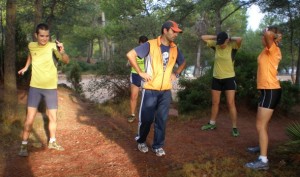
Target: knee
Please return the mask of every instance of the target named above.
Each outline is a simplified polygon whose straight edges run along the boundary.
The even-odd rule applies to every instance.
[[[227,106],[230,108],[235,108],[235,101],[233,100],[231,101],[227,101]]]
[[[212,102],[212,106],[219,106],[219,103],[221,103],[217,100],[213,101]]]

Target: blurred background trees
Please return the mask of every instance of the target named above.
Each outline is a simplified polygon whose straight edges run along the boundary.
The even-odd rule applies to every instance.
[[[210,74],[210,69],[213,62],[213,52],[200,41],[200,36],[204,34],[216,34],[220,31],[226,31],[231,36],[243,36],[243,44],[236,57],[236,70],[239,83],[238,98],[242,99],[247,98],[255,102],[256,87],[255,83],[256,77],[256,59],[262,48],[260,38],[262,29],[270,25],[276,25],[281,28],[284,36],[281,46],[283,57],[279,70],[292,76],[292,83],[287,87],[294,88],[299,88],[299,52],[300,48],[299,19],[300,0],[185,0],[146,0],[140,1],[120,0],[22,0],[17,1],[9,0],[0,2],[1,31],[0,60],[0,79],[1,87],[7,85],[15,85],[19,87],[28,87],[30,72],[21,77],[17,76],[17,71],[25,65],[27,54],[27,43],[34,40],[34,30],[36,25],[41,22],[48,23],[50,27],[52,41],[56,39],[64,43],[66,50],[71,57],[73,64],[61,67],[62,72],[69,73],[75,72],[103,75],[125,78],[130,72],[126,65],[126,54],[129,50],[138,45],[138,37],[145,34],[150,39],[160,35],[163,22],[170,19],[176,21],[184,31],[178,38],[176,42],[182,51],[187,61],[188,67],[193,69],[191,75],[199,79],[182,81],[182,87],[193,88],[192,92],[186,91],[180,93],[179,102],[183,101],[192,104],[186,107],[188,111],[199,108],[196,103],[207,98],[209,104],[210,97],[206,95],[210,80],[205,78],[205,74]],[[247,8],[254,4],[258,4],[265,16],[258,29],[247,29]],[[2,87],[6,95],[11,98],[16,97],[16,89],[11,90],[6,87]],[[15,15],[16,20],[10,23],[13,18],[9,15],[11,3],[15,4]],[[188,98],[196,99],[188,93],[200,95],[201,100],[188,100]],[[0,103],[2,108],[8,100],[3,98]],[[73,80],[81,81],[76,73]],[[299,95],[295,94],[294,98],[299,100]],[[200,84],[202,89],[197,88]],[[195,84],[190,82],[201,82]]]

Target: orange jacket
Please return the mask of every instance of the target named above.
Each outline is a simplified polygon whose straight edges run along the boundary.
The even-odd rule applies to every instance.
[[[151,81],[143,83],[143,87],[144,89],[157,90],[168,90],[172,89],[171,77],[172,71],[177,59],[178,51],[176,44],[172,42],[170,43],[169,58],[165,71],[164,72],[163,65],[163,60],[160,46],[161,44],[161,37],[160,35],[157,39],[149,40],[150,46],[150,50],[148,55],[145,59],[145,72],[151,76],[152,77]]]

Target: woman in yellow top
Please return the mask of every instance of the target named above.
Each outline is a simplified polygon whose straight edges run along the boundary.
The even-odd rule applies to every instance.
[[[202,35],[201,38],[204,42],[206,42],[208,47],[214,49],[215,53],[215,58],[213,71],[212,88],[211,87],[212,100],[211,117],[209,123],[201,127],[202,130],[212,130],[216,128],[216,121],[219,109],[219,107],[221,92],[224,91],[226,96],[226,99],[230,115],[232,122],[232,136],[236,137],[239,136],[239,132],[237,128],[237,113],[235,103],[235,94],[236,86],[234,66],[233,58],[236,52],[241,46],[242,38],[240,37],[229,37],[226,32],[220,32],[217,36],[213,35]]]
[[[280,49],[277,44],[282,40],[282,35],[276,27],[272,26],[267,28],[264,32],[262,39],[262,43],[264,48],[258,57],[257,83],[257,89],[261,90],[261,95],[259,101],[257,115],[256,126],[259,137],[259,142],[260,156],[256,161],[247,163],[245,166],[252,169],[259,170],[265,170],[269,169],[268,161],[267,157],[268,139],[268,124],[270,120],[274,110],[280,100],[281,94],[281,90],[280,83],[277,77],[277,71],[279,63],[282,57]]]

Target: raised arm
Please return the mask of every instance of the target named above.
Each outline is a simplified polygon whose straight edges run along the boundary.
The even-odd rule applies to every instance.
[[[242,42],[242,37],[230,37],[230,39],[229,37],[230,41],[236,41],[237,45],[239,46],[237,47],[240,47]]]
[[[274,41],[275,38],[276,40],[277,36],[274,32],[270,31],[266,31],[265,33],[264,31],[263,39],[262,41],[263,45],[269,49],[270,49]]]
[[[212,40],[216,40],[217,36],[215,35],[202,35],[201,38],[203,41]]]
[[[62,58],[62,62],[66,64],[68,64],[70,59],[69,60],[69,56],[66,54],[63,43],[60,43],[60,42],[56,40],[57,41],[55,41],[59,50],[60,55],[61,53]]]

